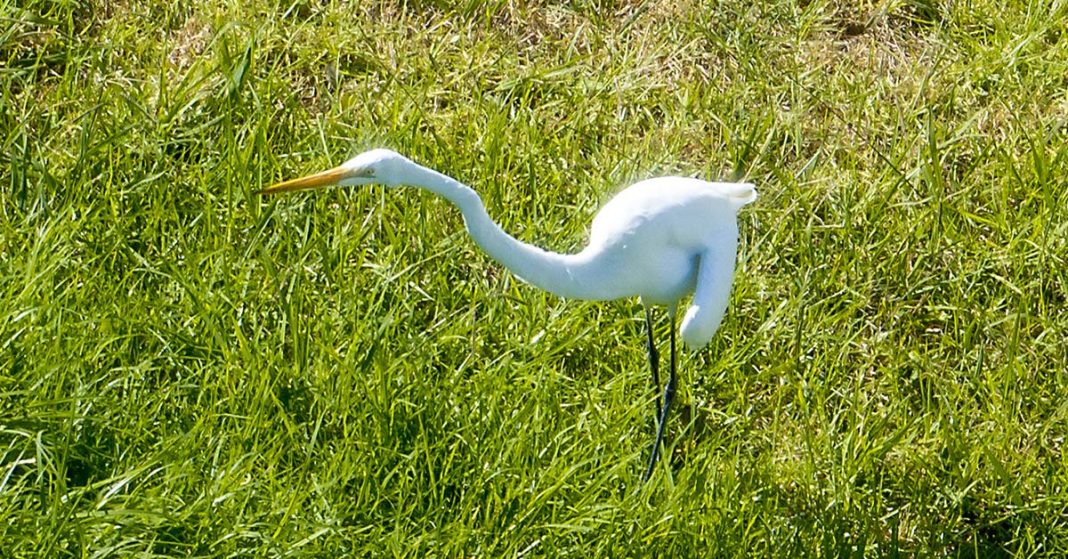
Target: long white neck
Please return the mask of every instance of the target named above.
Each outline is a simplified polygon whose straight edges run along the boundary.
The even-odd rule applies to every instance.
[[[600,299],[604,297],[598,294],[598,282],[590,275],[594,271],[583,254],[559,254],[522,242],[508,234],[490,218],[481,199],[473,189],[443,174],[412,163],[398,182],[426,189],[443,197],[458,207],[462,214],[468,231],[476,243],[495,260],[525,281],[561,297],[580,299]]]

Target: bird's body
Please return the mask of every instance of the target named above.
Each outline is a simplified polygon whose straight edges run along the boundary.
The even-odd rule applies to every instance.
[[[598,213],[592,222],[589,245],[580,253],[604,276],[593,280],[604,289],[603,300],[637,296],[650,303],[671,306],[694,289],[700,255],[711,249],[736,245],[737,229],[734,217],[736,206],[747,201],[754,191],[749,185],[714,183],[683,177],[661,177],[636,183],[613,197]]]
[[[377,183],[393,186],[405,184],[420,187],[444,197],[460,209],[471,237],[484,251],[524,281],[562,297],[591,300],[608,300],[638,296],[645,303],[665,305],[673,318],[680,299],[693,292],[693,298],[683,318],[680,330],[684,343],[693,350],[705,346],[717,330],[727,306],[734,270],[738,235],[736,212],[757,198],[755,189],[749,183],[718,183],[683,177],[663,177],[644,180],[624,189],[603,206],[593,220],[588,245],[578,253],[564,254],[547,251],[519,240],[504,232],[489,216],[477,192],[447,176],[417,164],[390,150],[371,150],[332,170],[281,183],[260,192],[265,194],[323,186]],[[657,438],[646,478],[654,465],[675,382],[674,335],[672,331],[671,376],[666,388]],[[657,354],[650,334],[648,345],[654,381],[658,383]]]
[[[600,274],[595,281],[604,287],[604,300],[637,296],[645,302],[667,306],[672,311],[681,299],[700,286],[706,290],[688,311],[681,330],[683,339],[692,350],[707,344],[723,316],[733,274],[738,233],[735,215],[738,209],[753,200],[757,196],[751,184],[743,183],[714,183],[686,177],[660,177],[639,182],[620,192],[603,207],[593,220],[589,245],[581,253]]]

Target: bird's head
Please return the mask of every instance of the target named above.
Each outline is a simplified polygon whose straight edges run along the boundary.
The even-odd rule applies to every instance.
[[[257,194],[265,195],[300,190],[336,186],[353,186],[367,184],[381,184],[391,187],[397,186],[404,183],[405,171],[415,166],[411,160],[393,151],[386,149],[374,149],[360,154],[332,169],[303,177],[282,182],[263,189]]]

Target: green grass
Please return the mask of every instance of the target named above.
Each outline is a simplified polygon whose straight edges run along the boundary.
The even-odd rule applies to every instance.
[[[29,2],[0,5],[0,555],[7,557],[596,557],[831,556],[1060,557],[1068,553],[1068,312],[1068,80],[1068,4],[1060,1],[668,2],[292,2]],[[729,315],[709,348],[681,359],[681,412],[670,425],[668,456],[647,486],[639,483],[654,427],[639,304],[562,301],[518,282],[474,247],[448,204],[413,189],[342,189],[263,200],[252,193],[272,181],[322,169],[375,145],[393,148],[475,186],[503,227],[525,240],[565,252],[581,247],[592,214],[617,189],[642,177],[671,173],[755,182],[762,197],[742,212],[739,264]]]

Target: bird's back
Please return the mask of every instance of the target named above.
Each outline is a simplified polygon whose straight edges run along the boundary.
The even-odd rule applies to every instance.
[[[684,177],[659,177],[638,182],[616,195],[599,212],[592,222],[590,245],[594,246],[625,242],[637,236],[659,239],[662,243],[684,247],[703,244],[716,231],[725,227],[736,231],[736,211],[756,199],[756,191],[751,183],[719,183]]]

